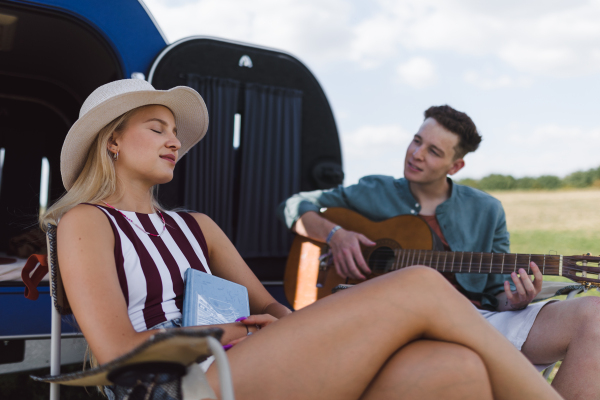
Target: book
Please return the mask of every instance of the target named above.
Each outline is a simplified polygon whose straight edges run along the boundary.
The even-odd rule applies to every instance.
[[[241,317],[250,316],[248,292],[246,287],[230,281],[190,268],[184,273],[185,286],[182,316],[184,327],[190,326],[209,325],[230,323]]]

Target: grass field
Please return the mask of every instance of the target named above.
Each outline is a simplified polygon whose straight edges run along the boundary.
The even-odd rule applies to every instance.
[[[534,191],[514,191],[494,192],[490,193],[502,202],[506,213],[508,229],[511,235],[511,251],[516,253],[576,255],[589,253],[600,256],[600,189],[582,189],[580,190]],[[593,289],[576,296],[600,296],[600,291]],[[570,281],[564,278],[545,276],[544,279],[550,281]],[[560,364],[560,362],[551,373],[549,381],[553,379]]]
[[[581,189],[579,190],[533,191],[514,191],[494,192],[490,193],[502,202],[506,213],[508,229],[511,235],[511,251],[517,253],[575,255],[590,253],[594,255],[600,255],[600,211],[598,207],[600,203],[600,189]],[[545,277],[546,280],[569,281],[563,278],[552,277]],[[600,295],[599,291],[593,290],[582,295]]]

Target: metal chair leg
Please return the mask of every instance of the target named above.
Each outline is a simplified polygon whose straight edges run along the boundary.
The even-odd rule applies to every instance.
[[[50,366],[50,375],[60,375],[61,361],[61,316],[54,306],[53,302],[51,302],[52,313],[51,314],[51,333]],[[60,388],[58,383],[50,383],[50,400],[60,400]]]
[[[212,353],[215,357],[215,360],[218,371],[221,394],[221,398],[224,400],[234,400],[234,394],[231,374],[227,357],[219,341],[212,337],[208,337],[208,345]]]

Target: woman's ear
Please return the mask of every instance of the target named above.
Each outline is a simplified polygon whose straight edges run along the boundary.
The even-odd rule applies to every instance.
[[[115,153],[119,152],[118,151],[118,145],[116,141],[113,133],[109,139],[107,143],[107,148],[110,152]]]

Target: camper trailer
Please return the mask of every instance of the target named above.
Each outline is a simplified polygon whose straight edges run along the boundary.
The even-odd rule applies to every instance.
[[[29,253],[43,251],[44,242],[36,232],[37,216],[64,193],[59,167],[61,145],[85,98],[98,86],[122,78],[146,79],[158,90],[185,84],[197,90],[205,100],[209,111],[210,123],[207,137],[178,163],[173,181],[159,188],[159,200],[168,208],[180,207],[205,213],[218,223],[262,282],[280,301],[285,302],[282,286],[284,268],[292,237],[275,216],[276,205],[297,191],[331,188],[342,183],[343,177],[340,145],[334,117],[323,90],[309,69],[293,56],[281,51],[209,37],[191,37],[169,44],[141,0],[82,1],[78,0],[2,0],[0,4],[0,317],[0,375],[49,366],[51,297],[47,277],[38,285],[39,298],[34,301],[25,298],[21,270]],[[73,320],[62,320],[62,364],[81,363],[86,345]]]

